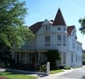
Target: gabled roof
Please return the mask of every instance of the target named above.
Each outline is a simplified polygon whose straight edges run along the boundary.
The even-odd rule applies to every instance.
[[[70,35],[72,31],[75,27],[73,24],[72,26],[68,26],[67,29],[68,37]]]
[[[56,15],[54,20],[53,25],[62,25],[66,26],[66,24],[64,20],[63,16],[60,9],[58,9],[58,11]]]
[[[29,27],[34,34],[39,30],[42,25],[43,22],[38,22]]]
[[[51,23],[52,21],[52,25],[61,25],[66,26],[64,19],[60,10],[59,8],[56,16],[53,22],[53,20],[50,20]],[[38,32],[38,31],[41,27],[43,23],[43,21],[39,22],[38,22],[29,27],[34,34]],[[72,26],[68,26],[67,29],[68,37],[70,35],[72,31],[75,27],[73,24]]]

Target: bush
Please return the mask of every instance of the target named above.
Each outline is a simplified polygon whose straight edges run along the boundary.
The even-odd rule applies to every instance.
[[[40,66],[40,70],[38,71],[45,72],[46,72],[46,64]]]
[[[72,68],[69,66],[66,66],[63,68],[68,70]]]
[[[5,66],[4,62],[0,59],[0,67],[5,67]]]
[[[60,66],[59,69],[64,69],[64,66]]]
[[[71,68],[79,68],[83,66],[81,66],[74,66]]]

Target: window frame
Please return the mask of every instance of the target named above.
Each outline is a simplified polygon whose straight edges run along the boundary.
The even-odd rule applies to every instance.
[[[50,46],[50,42],[51,40],[50,36],[45,36],[45,46]]]

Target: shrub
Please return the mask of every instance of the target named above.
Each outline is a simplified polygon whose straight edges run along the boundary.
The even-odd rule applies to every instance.
[[[40,70],[38,71],[45,72],[46,72],[46,64],[40,66]]]
[[[79,68],[83,66],[81,66],[74,66],[71,68]]]
[[[69,66],[66,66],[63,68],[68,70],[72,68]]]
[[[64,66],[60,66],[59,69],[64,69]]]

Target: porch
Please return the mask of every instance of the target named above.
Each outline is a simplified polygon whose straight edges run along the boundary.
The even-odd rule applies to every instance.
[[[13,60],[14,58],[15,63],[25,64],[29,64],[36,65],[34,64],[38,65],[45,64],[47,60],[47,58],[45,54],[45,52],[48,50],[43,50],[31,51],[21,50],[17,50],[13,52],[12,55]]]

